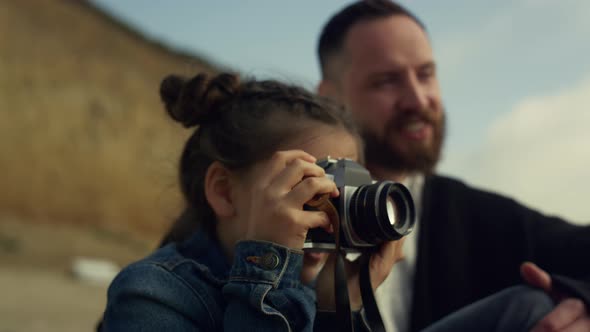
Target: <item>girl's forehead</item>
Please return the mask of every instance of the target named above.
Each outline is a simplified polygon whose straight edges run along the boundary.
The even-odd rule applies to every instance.
[[[305,151],[318,159],[321,159],[329,156],[333,158],[346,158],[359,161],[360,142],[357,137],[345,130],[347,129],[325,125],[309,129],[304,131],[295,138],[289,141],[287,145],[284,149],[299,149]]]

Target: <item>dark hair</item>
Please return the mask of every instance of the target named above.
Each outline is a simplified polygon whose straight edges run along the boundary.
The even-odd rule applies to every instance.
[[[335,55],[338,55],[342,50],[347,33],[355,24],[366,21],[397,15],[407,16],[417,23],[426,32],[424,24],[414,15],[410,11],[398,4],[389,0],[365,0],[363,1],[358,1],[344,8],[334,15],[326,24],[321,32],[317,49],[322,77],[326,78],[330,76],[329,69],[329,63]]]
[[[299,87],[286,84],[271,80],[260,81],[250,80],[243,82],[235,75],[224,73],[211,78],[202,73],[188,80],[172,75],[165,78],[161,83],[160,92],[168,113],[172,118],[187,127],[199,126],[186,143],[180,162],[180,185],[188,206],[165,241],[177,240],[190,234],[181,234],[195,229],[196,224],[202,225],[206,231],[213,232],[215,225],[214,215],[205,198],[204,189],[204,180],[207,169],[216,160],[233,170],[244,170],[257,162],[271,157],[285,142],[295,137],[309,127],[310,121],[340,127],[358,137],[356,128],[349,114],[340,106],[322,97],[316,96]]]

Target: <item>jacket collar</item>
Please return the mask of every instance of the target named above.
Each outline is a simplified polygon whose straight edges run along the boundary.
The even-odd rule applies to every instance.
[[[217,278],[222,279],[227,279],[231,268],[231,266],[221,248],[219,241],[209,234],[200,229],[187,240],[178,246],[179,252],[184,256],[192,259],[208,267],[213,275]]]

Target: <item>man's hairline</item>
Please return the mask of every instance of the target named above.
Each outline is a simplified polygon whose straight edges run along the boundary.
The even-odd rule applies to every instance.
[[[321,75],[321,81],[330,82],[336,85],[341,84],[341,74],[340,75],[330,72],[338,72],[342,73],[345,70],[332,70],[329,63],[338,62],[338,59],[341,59],[340,66],[344,66],[346,58],[346,46],[349,34],[352,29],[360,24],[361,24],[373,21],[382,20],[398,16],[403,16],[408,18],[417,25],[424,33],[429,40],[428,33],[422,23],[417,20],[417,18],[402,12],[381,16],[369,17],[361,19],[349,26],[345,33],[339,48],[326,56],[326,68],[322,67],[320,71]]]

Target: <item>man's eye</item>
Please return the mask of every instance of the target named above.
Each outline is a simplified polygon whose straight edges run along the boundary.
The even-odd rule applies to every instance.
[[[418,73],[418,78],[421,80],[427,80],[431,78],[435,75],[435,71],[434,68],[430,67],[422,69]]]
[[[381,78],[377,80],[376,80],[374,85],[378,87],[393,85],[395,85],[399,83],[399,79],[397,77],[393,76],[389,76]]]

